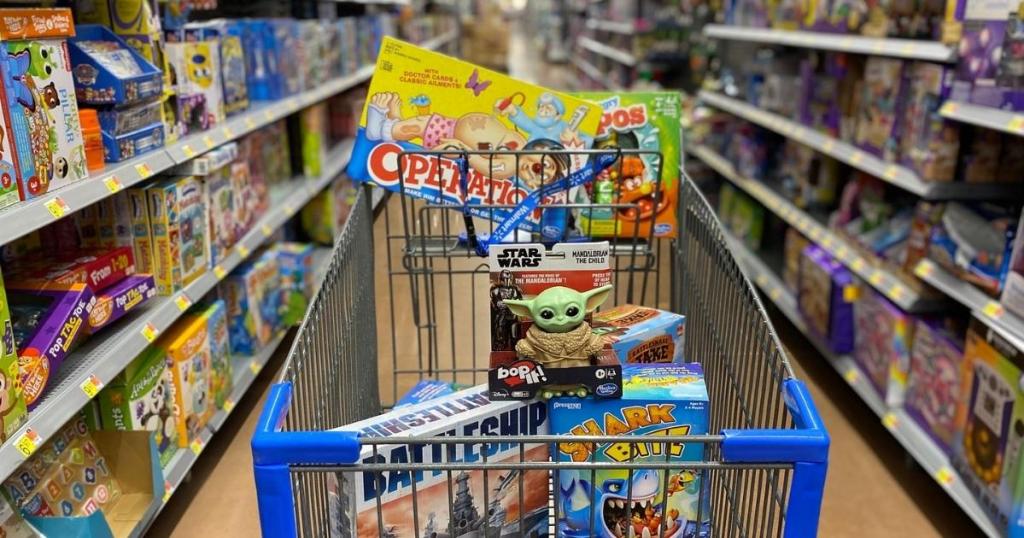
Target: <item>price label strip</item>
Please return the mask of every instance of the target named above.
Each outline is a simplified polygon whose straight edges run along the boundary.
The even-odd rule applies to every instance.
[[[136,165],[135,164],[135,169],[141,179],[145,179],[150,177],[154,174],[151,168],[147,163],[141,163]]]
[[[82,384],[81,387],[83,391],[87,396],[90,399],[94,398],[103,387],[103,383],[95,374],[91,374]]]
[[[893,412],[888,412],[883,416],[882,421],[883,425],[889,430],[893,430],[897,427],[899,422],[897,417]]]
[[[182,151],[186,157],[190,159],[195,157],[197,153],[189,144],[182,145]]]
[[[933,274],[934,270],[934,267],[929,260],[922,260],[915,266],[914,273],[919,277],[925,279],[929,278]]]
[[[273,232],[272,228],[267,224],[263,224],[261,227],[261,231],[264,237],[267,238],[271,236]]]
[[[182,291],[175,299],[175,303],[179,310],[183,312],[189,308],[193,304],[191,299]]]
[[[254,119],[250,116],[251,117],[246,117],[244,121],[247,128],[247,129],[252,130],[256,128],[256,123]]]
[[[214,267],[213,271],[215,275],[218,280],[222,280],[226,275],[227,274],[225,270],[219,265],[218,265]]]
[[[173,493],[174,489],[172,485],[169,481],[165,480],[163,498],[162,496],[162,501],[165,505],[169,501]]]
[[[234,134],[230,127],[225,126],[222,130],[222,135],[227,139],[232,139],[234,138]]]
[[[855,384],[859,379],[859,371],[853,368],[850,368],[845,372],[844,377],[849,384]]]
[[[103,182],[106,187],[110,193],[115,194],[124,188],[123,186],[116,176],[111,176],[104,179]]]
[[[944,487],[949,488],[955,481],[956,474],[949,466],[942,466],[935,472],[934,477],[937,482]]]
[[[201,439],[194,439],[190,444],[190,448],[194,454],[198,456],[204,449],[204,445]]]
[[[223,410],[227,413],[231,413],[235,405],[235,402],[231,399],[227,399],[226,401],[225,399],[223,406]]]
[[[249,365],[250,369],[253,373],[254,375],[259,373],[262,368],[262,365],[258,362],[256,360],[252,360]]]
[[[57,196],[52,199],[44,203],[44,205],[53,218],[57,219],[61,218],[70,211],[70,207],[61,197]]]
[[[989,301],[982,309],[983,313],[987,316],[994,319],[999,319],[1004,315],[1005,311],[1002,305],[995,301]]]
[[[159,330],[150,322],[147,322],[144,326],[141,331],[142,336],[150,343],[154,342],[159,334]]]
[[[211,136],[207,135],[205,135],[202,140],[205,145],[207,149],[211,149],[216,146],[216,143]]]

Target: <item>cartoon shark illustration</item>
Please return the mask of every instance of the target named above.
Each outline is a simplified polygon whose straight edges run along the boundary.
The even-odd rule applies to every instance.
[[[658,472],[651,470],[634,471],[631,482],[625,479],[606,479],[600,489],[595,489],[591,483],[571,471],[562,472],[560,482],[560,508],[559,535],[573,538],[587,536],[660,538],[663,529],[665,538],[705,538],[711,535],[709,523],[699,524],[683,517],[674,509],[669,509],[668,518],[664,523],[664,501]],[[593,504],[597,512],[592,517],[590,508]],[[590,531],[591,520],[596,527],[595,532]]]

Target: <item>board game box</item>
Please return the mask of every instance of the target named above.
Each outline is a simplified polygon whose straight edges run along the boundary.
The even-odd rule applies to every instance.
[[[664,536],[702,538],[710,536],[710,513],[706,488],[700,472],[686,468],[686,462],[700,462],[704,456],[704,443],[577,443],[559,443],[555,461],[616,463],[679,462],[679,468],[667,472],[654,470],[601,469],[597,471],[559,470],[555,482],[555,501],[558,507],[557,537],[594,536],[605,538],[632,536]],[[623,394],[621,399],[557,398],[550,401],[551,434],[584,436],[595,435],[675,436],[708,434],[709,402],[702,368],[698,363],[672,365],[626,365],[622,371]]]
[[[638,150],[645,153],[624,154],[595,178],[594,182],[577,191],[576,201],[582,203],[604,204],[635,203],[637,208],[589,208],[577,210],[577,225],[584,236],[599,237],[650,237],[652,225],[654,237],[675,237],[678,229],[676,211],[679,185],[681,142],[680,118],[681,112],[680,94],[676,92],[586,92],[573,95],[599,104],[603,111],[593,149]]]
[[[378,537],[383,535],[448,537],[484,534],[484,526],[491,527],[494,536],[548,536],[548,471],[487,471],[486,486],[490,491],[485,495],[483,471],[451,472],[432,470],[413,473],[397,470],[383,473],[378,485],[372,473],[341,473],[333,477],[338,497],[332,509],[332,536]],[[346,431],[357,431],[363,437],[418,436],[497,436],[544,435],[549,432],[546,403],[534,401],[491,402],[488,398],[486,385],[479,385],[446,396],[406,407],[340,428]],[[483,453],[481,444],[423,445],[379,445],[376,456],[371,446],[364,447],[360,457],[363,463],[438,463],[457,462],[482,464],[484,457],[489,462],[519,462],[520,446],[516,443],[493,443]],[[523,461],[548,461],[548,445],[539,444],[524,446]],[[418,522],[412,520],[413,481],[415,481]],[[378,501],[385,530],[378,530]],[[520,518],[524,529],[520,535]],[[489,505],[483,506],[485,496]]]
[[[517,156],[507,152],[589,148],[597,131],[602,112],[597,105],[572,96],[549,91],[480,67],[385,36],[382,44],[359,126],[348,174],[354,181],[370,181],[389,190],[438,203],[460,206],[469,205],[469,212],[482,218],[504,220],[512,211],[506,208],[485,208],[481,205],[515,205],[542,184],[562,178],[585,163],[584,155],[548,157],[529,153]],[[462,158],[421,155],[398,156],[404,151],[481,151],[489,153],[468,155],[466,179],[460,171]],[[518,228],[533,232],[539,229],[540,213],[536,210],[518,223]],[[566,192],[561,190],[540,202],[566,202]]]
[[[622,304],[594,314],[592,327],[595,333],[601,334],[609,343],[621,363],[683,363],[685,325],[685,316],[671,312],[645,307],[627,304]]]

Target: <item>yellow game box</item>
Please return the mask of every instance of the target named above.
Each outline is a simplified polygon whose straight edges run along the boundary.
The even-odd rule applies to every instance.
[[[387,189],[442,204],[465,205],[474,215],[502,220],[512,209],[486,209],[482,206],[516,205],[535,189],[565,177],[585,164],[587,155],[552,154],[542,157],[541,151],[588,149],[593,142],[603,112],[599,106],[588,101],[542,88],[478,66],[392,38],[384,38],[359,126],[348,174],[354,181],[370,181]],[[540,210],[519,222],[519,228],[537,232],[540,221]],[[566,202],[564,190],[544,199],[542,203]],[[399,154],[420,151],[452,151],[446,154]],[[462,162],[468,163],[468,170],[460,172]]]

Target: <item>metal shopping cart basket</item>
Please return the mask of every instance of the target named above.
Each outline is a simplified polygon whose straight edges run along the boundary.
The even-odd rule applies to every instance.
[[[829,438],[804,383],[796,379],[760,301],[730,253],[717,218],[698,189],[684,175],[677,188],[678,240],[620,236],[612,239],[616,301],[667,308],[686,315],[685,358],[703,364],[710,401],[710,435],[600,438],[602,442],[643,443],[661,443],[661,454],[680,443],[703,443],[704,461],[635,464],[631,458],[623,463],[534,461],[524,457],[527,447],[547,445],[553,455],[559,441],[594,442],[599,438],[559,436],[368,437],[333,429],[376,415],[394,403],[397,395],[423,377],[470,383],[485,383],[488,345],[488,267],[473,249],[478,229],[494,225],[470,216],[465,206],[413,199],[402,189],[375,218],[371,199],[381,192],[363,186],[336,245],[322,286],[312,301],[277,383],[273,385],[252,441],[260,520],[264,536],[351,536],[354,514],[344,486],[353,480],[382,485],[386,474],[408,478],[426,473],[447,477],[447,514],[423,513],[413,480],[411,513],[402,514],[402,524],[388,524],[378,497],[372,531],[357,530],[359,536],[538,536],[553,532],[563,506],[553,495],[546,521],[539,523],[522,514],[512,526],[493,525],[506,515],[500,499],[523,500],[525,473],[543,472],[557,483],[560,469],[575,469],[583,475],[612,467],[627,470],[630,480],[646,469],[662,470],[662,481],[681,468],[700,477],[704,485],[697,511],[707,510],[710,523],[667,529],[664,517],[655,532],[629,530],[628,535],[691,537],[804,537],[816,535],[826,473]],[[585,191],[543,206],[581,211],[610,210],[625,220],[661,204],[665,195],[659,180],[646,204],[630,198],[617,186],[611,204],[588,203]],[[503,158],[544,172],[548,159],[565,159],[567,152],[463,153],[462,158],[484,159],[492,167]],[[391,449],[398,445],[449,455],[431,462],[379,464],[359,454]],[[458,503],[466,472],[483,471],[483,513],[473,511],[469,522]],[[519,460],[488,461],[486,453],[497,441],[518,446]],[[443,155],[428,152],[402,153],[398,159],[434,159],[441,175]],[[482,461],[459,461],[450,455],[469,448],[484,454]],[[619,150],[614,167],[631,157],[652,159],[644,152]],[[625,506],[634,506],[631,489]],[[412,169],[398,166],[400,176]]]

